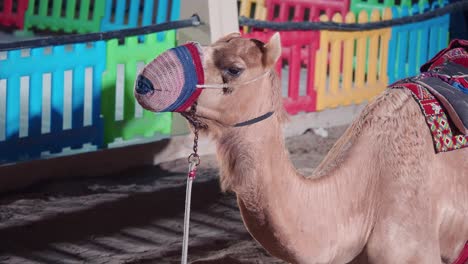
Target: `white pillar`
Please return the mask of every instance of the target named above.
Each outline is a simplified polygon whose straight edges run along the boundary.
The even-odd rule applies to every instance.
[[[181,0],[181,13],[180,18],[185,19],[190,17],[196,13],[205,24],[196,28],[187,28],[178,30],[178,38],[179,44],[181,44],[191,40],[200,42],[202,45],[206,45],[210,44],[226,34],[239,31],[238,17],[237,0]]]
[[[178,44],[180,45],[188,41],[196,41],[204,45],[209,45],[226,34],[239,31],[237,3],[237,0],[181,0],[181,10],[180,19],[185,19],[189,18],[194,14],[198,14],[201,20],[206,24],[196,27],[186,28],[177,30],[178,34],[177,35]],[[174,135],[181,135],[189,133],[187,122],[183,117],[178,114],[174,114],[172,130]],[[203,146],[203,141],[199,143]]]

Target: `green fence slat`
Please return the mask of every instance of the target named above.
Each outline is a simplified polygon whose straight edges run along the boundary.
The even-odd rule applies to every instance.
[[[75,15],[75,12],[76,0],[67,0],[66,11],[66,19],[69,20],[73,20]]]
[[[82,21],[87,21],[88,19],[90,4],[90,0],[81,0],[80,11],[80,15],[79,20]]]
[[[351,2],[350,7],[351,11],[357,15],[361,10],[365,10],[369,13],[371,13],[373,9],[377,9],[381,11],[385,8],[390,8],[394,6],[395,6],[395,0],[384,0],[382,4],[381,2],[380,4],[378,0],[351,0]],[[401,0],[399,5],[397,6],[406,6],[410,8],[412,5],[412,1],[410,0]],[[420,3],[421,4],[424,0],[421,0]]]
[[[43,16],[47,16],[48,2],[48,0],[42,0],[41,2],[40,0],[39,7],[39,11],[38,15]]]
[[[62,0],[56,0],[55,2],[54,0],[53,7],[52,16],[55,17],[60,17],[61,15],[62,4]]]
[[[80,33],[99,32],[101,20],[104,15],[105,1],[99,0],[94,1],[94,5],[92,10],[90,10],[90,0],[81,0],[79,3],[79,7],[76,6],[77,0],[30,0],[27,11],[25,15],[25,25],[24,27],[26,30],[34,27],[41,29],[50,29],[54,31],[62,30],[69,33],[72,32]],[[34,7],[37,1],[39,1],[39,9],[37,13],[34,12]],[[65,16],[62,18],[62,12],[63,4],[66,4],[65,9]],[[49,13],[49,1],[52,1],[52,9]],[[90,19],[89,17],[91,11],[92,16]]]

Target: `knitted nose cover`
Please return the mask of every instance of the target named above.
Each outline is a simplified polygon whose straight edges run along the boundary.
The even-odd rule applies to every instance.
[[[200,44],[191,42],[186,44],[166,51],[157,57],[144,68],[139,75],[135,84],[135,95],[138,101],[144,108],[157,112],[180,112],[184,111],[193,104],[203,90],[195,88],[197,84],[203,84],[204,80],[204,75],[202,63],[202,54]],[[150,94],[141,95],[136,92],[141,85],[150,85],[153,90]]]

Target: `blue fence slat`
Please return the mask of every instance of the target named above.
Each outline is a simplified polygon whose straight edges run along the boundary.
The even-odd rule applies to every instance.
[[[157,24],[161,23],[166,22],[167,16],[168,0],[159,0],[158,3],[158,10],[156,20],[156,24]]]
[[[104,0],[106,1],[104,15],[101,21],[101,26],[100,31],[106,31],[110,30],[111,26],[112,10],[112,0]]]
[[[416,65],[417,60],[418,46],[413,44],[418,42],[419,33],[418,30],[409,30],[409,37],[408,58],[408,64],[411,65]],[[417,73],[416,69],[413,67],[409,67],[408,70],[408,75],[411,76],[416,75]],[[417,5],[413,5],[411,14],[415,14],[419,13],[419,6]],[[416,29],[418,25],[415,25]]]
[[[171,21],[178,20],[180,17],[181,4],[180,0],[173,0],[172,2],[171,17]]]
[[[130,4],[129,12],[129,16],[128,23],[129,27],[136,27],[138,26],[139,12],[139,2],[141,1],[131,1]]]
[[[20,121],[20,75],[16,74],[12,74],[7,80],[6,99],[6,104],[7,102],[6,109],[6,136],[7,140],[11,139],[15,139],[19,137]]]
[[[30,89],[29,94],[29,118],[28,116],[29,121],[28,136],[37,136],[41,134],[41,129],[42,107],[43,90],[42,83],[42,74],[38,72],[39,73],[33,73],[30,78],[29,83],[30,83],[29,88]]]
[[[30,75],[29,86],[29,115],[28,120],[29,118],[28,126],[29,124],[28,132],[28,136],[37,136],[41,134],[41,129],[42,107],[42,96],[43,92],[42,83],[42,72],[35,72]],[[40,56],[41,49],[31,49],[30,53],[32,57]]]
[[[156,20],[156,24],[162,23],[166,21],[167,20],[167,16],[168,0],[162,0],[158,1],[158,8]],[[165,36],[165,32],[158,32],[157,37],[158,41],[164,41]]]
[[[417,65],[421,65],[428,61],[428,45],[420,45],[418,48],[418,58]],[[424,25],[419,25],[420,29],[419,33],[420,41],[424,41],[425,39],[427,42],[427,37],[425,37],[429,35],[429,32],[430,28],[426,27],[422,26]]]
[[[428,56],[429,54],[428,58],[429,58],[436,54],[438,50],[437,47],[438,47],[438,43],[439,31],[437,27],[432,27],[431,29],[430,27],[430,32],[428,42],[429,45]]]
[[[77,128],[83,126],[84,116],[84,110],[85,76],[85,71],[83,66],[79,65],[80,66],[75,67],[73,71],[72,99],[72,128]]]
[[[401,76],[405,75],[406,70],[406,66],[408,47],[408,43],[409,39],[408,34],[408,27],[410,27],[410,24],[409,24],[405,26],[398,33],[398,42],[397,63],[397,76]],[[401,8],[401,17],[405,17],[409,15],[409,11],[407,7],[405,6]]]
[[[144,5],[143,13],[143,17],[142,21],[143,25],[149,25],[153,23],[153,16],[154,4],[154,0],[145,0]]]
[[[115,1],[117,2],[116,11],[114,18],[115,19],[115,23],[119,25],[123,25],[124,23],[125,13],[125,9],[126,1]]]
[[[420,66],[434,56],[440,50],[446,47],[448,42],[449,23],[450,19],[449,14],[420,22],[393,27],[391,37],[389,44],[389,53],[388,68],[389,82],[392,83],[400,79],[418,74]],[[396,18],[408,15],[413,15],[440,7],[436,1],[430,8],[427,2],[423,2],[413,6],[410,13],[407,7],[400,7],[402,8],[393,7],[392,12],[393,18]],[[444,6],[447,2],[445,1],[440,5]]]
[[[396,57],[397,37],[397,31],[394,27],[391,32],[391,37],[389,41],[388,62],[388,72],[389,82],[392,83],[394,82],[395,76],[394,77],[396,66]],[[391,12],[392,10],[392,17],[394,18],[399,17],[398,10],[396,7],[392,7]]]
[[[100,56],[97,58],[100,63],[95,63],[92,74],[92,93],[93,97],[92,102],[92,123],[97,129],[96,137],[94,142],[97,147],[100,148],[104,146],[104,140],[103,136],[104,134],[104,130],[103,121],[101,117],[101,107],[102,75],[105,70],[107,58],[107,45],[105,41],[99,41],[94,43],[97,53]]]
[[[64,100],[64,86],[65,82],[64,73],[68,67],[64,67],[65,65],[61,64],[57,64],[52,74],[51,99],[51,132],[54,133],[60,132],[63,128],[63,122]],[[66,55],[64,46],[54,46],[52,52],[56,56],[62,57],[62,62]],[[48,61],[54,61],[54,60],[48,57]]]
[[[78,128],[83,126],[84,116],[84,104],[85,82],[85,71],[84,66],[87,62],[82,60],[87,58],[83,57],[77,57],[78,61],[75,62],[77,66],[73,70],[73,75],[72,98],[72,128]],[[85,44],[76,44],[75,47],[75,52],[78,54],[86,54]]]

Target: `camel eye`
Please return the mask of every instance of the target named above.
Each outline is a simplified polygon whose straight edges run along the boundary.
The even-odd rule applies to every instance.
[[[230,75],[234,77],[238,77],[242,72],[243,70],[239,68],[233,67],[231,67],[227,69],[226,68],[226,72]]]

